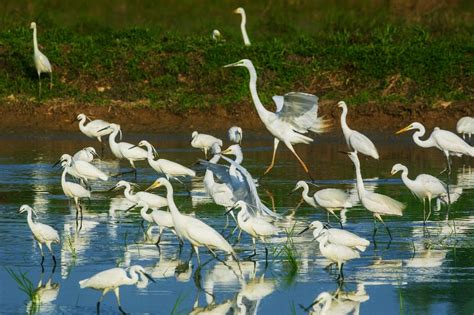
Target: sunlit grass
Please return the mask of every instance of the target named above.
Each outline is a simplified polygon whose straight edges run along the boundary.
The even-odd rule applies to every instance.
[[[13,280],[17,283],[19,289],[26,294],[31,304],[30,308],[28,310],[30,314],[34,314],[38,312],[40,308],[40,304],[39,297],[37,293],[37,289],[28,277],[26,272],[22,272],[20,271],[16,272],[12,269],[8,268],[5,268],[8,273]]]

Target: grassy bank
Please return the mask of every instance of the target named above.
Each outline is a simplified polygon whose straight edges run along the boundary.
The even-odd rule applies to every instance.
[[[1,4],[0,57],[0,98],[17,99],[27,102],[67,99],[82,103],[109,104],[111,100],[132,103],[180,112],[190,108],[206,108],[250,102],[247,73],[242,69],[223,69],[223,65],[247,58],[253,60],[259,75],[259,91],[265,101],[270,103],[270,95],[296,90],[314,93],[324,99],[338,100],[344,99],[352,103],[421,103],[429,106],[439,101],[465,101],[473,98],[474,51],[472,13],[469,2],[456,2],[452,5],[431,7],[427,9],[399,8],[390,3],[366,2],[362,4],[305,1],[247,2],[248,29],[252,47],[243,47],[239,27],[240,18],[231,12],[239,3],[206,1],[168,1],[158,4],[151,1],[142,1],[133,5],[103,0],[90,5],[76,3],[71,7],[55,1],[38,1],[28,5],[18,1],[6,1]],[[40,47],[53,64],[54,87],[52,91],[45,90],[41,100],[37,100],[37,78],[32,59],[32,34],[28,23],[37,21]],[[221,29],[225,42],[216,43],[209,37],[213,28]]]

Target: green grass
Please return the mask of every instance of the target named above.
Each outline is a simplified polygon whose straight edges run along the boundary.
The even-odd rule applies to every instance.
[[[26,102],[36,102],[37,78],[32,59],[32,34],[28,24],[33,20],[37,21],[40,47],[53,64],[54,86],[52,92],[46,89],[48,79],[44,78],[42,101],[66,99],[81,103],[108,104],[114,100],[180,112],[192,108],[208,109],[217,106],[230,106],[251,102],[248,86],[248,76],[244,69],[222,69],[223,65],[247,58],[253,60],[259,75],[258,88],[262,98],[268,105],[271,95],[297,90],[315,93],[323,99],[338,100],[343,99],[354,104],[373,102],[387,104],[398,102],[433,104],[437,100],[460,101],[473,99],[474,49],[472,15],[468,13],[472,5],[467,0],[451,5],[434,7],[429,10],[396,10],[387,4],[368,1],[359,2],[277,1],[270,5],[261,1],[244,3],[247,9],[251,47],[243,47],[239,26],[239,18],[231,13],[238,3],[206,1],[165,1],[158,4],[149,0],[118,5],[111,1],[99,0],[90,5],[80,2],[68,5],[46,0],[30,4],[14,1],[2,1],[0,9],[0,98],[11,96]],[[227,41],[214,43],[209,37],[213,28],[219,28]]]
[[[37,289],[28,277],[26,272],[19,272],[21,271],[16,272],[12,269],[6,267],[6,270],[10,276],[17,284],[19,289],[27,295],[31,303],[31,305],[28,310],[28,314],[34,314],[38,312],[40,308],[40,303]]]

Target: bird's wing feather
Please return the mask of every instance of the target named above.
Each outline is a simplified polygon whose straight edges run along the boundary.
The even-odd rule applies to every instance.
[[[60,240],[58,232],[55,229],[48,225],[37,222],[36,224],[38,229],[37,228],[37,232],[41,235],[44,240],[49,241],[54,241],[59,242]]]
[[[363,154],[374,157],[374,158],[378,159],[379,156],[376,148],[372,141],[366,136],[363,134],[357,131],[353,130],[353,131],[349,137],[349,143],[352,148],[357,151]]]
[[[384,214],[401,216],[403,209],[407,206],[402,203],[388,196],[376,193],[370,193],[369,195],[370,201],[375,203],[379,207],[380,213]]]
[[[39,55],[39,60],[42,66],[48,70],[49,73],[50,71],[51,73],[52,69],[51,65],[48,59],[44,54],[40,52]]]
[[[474,148],[468,144],[461,138],[457,135],[449,131],[440,129],[436,129],[432,132],[431,137],[436,141],[438,148],[442,150],[447,149],[451,152],[455,153],[468,154],[474,157]]]
[[[272,98],[276,106],[276,112],[280,112],[282,110],[284,103],[284,96],[276,95],[275,94]]]
[[[216,247],[225,250],[229,252],[233,252],[232,248],[222,235],[218,233],[215,229],[203,222],[195,218],[188,217],[190,221],[188,222],[187,226],[191,227],[187,231],[188,236],[197,243],[201,245],[211,247]]]
[[[281,110],[277,112],[278,117],[283,121],[287,122],[293,126],[297,132],[305,133],[309,131],[318,132],[322,132],[324,128],[321,119],[317,117],[318,105],[318,97],[314,95],[300,92],[291,92],[284,95],[284,102]]]
[[[421,174],[417,176],[416,180],[421,182],[423,186],[424,187],[432,193],[437,193],[441,194],[446,192],[445,184],[434,176],[427,174]]]
[[[121,280],[127,277],[125,270],[118,268],[113,268],[100,272],[85,280],[87,281],[84,283],[87,287],[97,288],[95,289],[112,288],[121,284]]]

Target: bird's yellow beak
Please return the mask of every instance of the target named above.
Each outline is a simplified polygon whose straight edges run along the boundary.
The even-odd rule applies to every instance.
[[[391,173],[391,175],[394,175],[396,172],[392,170]]]
[[[225,68],[230,67],[234,67],[239,66],[239,62],[237,62],[230,64],[222,66]]]
[[[146,187],[145,191],[149,191],[153,189],[157,188],[161,186],[161,184],[157,179],[154,183],[147,188]]]
[[[235,9],[233,12],[233,13],[238,14],[239,13],[238,9]]]
[[[224,155],[232,153],[231,152],[231,151],[229,148],[221,152],[222,155],[223,153]]]
[[[395,134],[400,134],[407,131],[411,130],[411,125],[408,126],[396,132]]]

